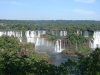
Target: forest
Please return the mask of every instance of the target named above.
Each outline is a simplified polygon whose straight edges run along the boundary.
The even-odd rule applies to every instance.
[[[58,66],[48,63],[47,61],[49,58],[49,56],[48,55],[40,54],[35,53],[33,49],[31,48],[34,47],[31,43],[27,43],[25,44],[21,43],[13,37],[3,36],[1,37],[0,38],[0,74],[3,75],[73,75],[71,74],[80,75],[100,75],[100,49],[98,48],[94,51],[89,54],[88,56],[78,55],[79,56],[77,61],[70,59],[69,59],[64,63],[62,63],[62,64]]]
[[[69,32],[74,32],[78,30],[83,31],[88,31],[92,32],[96,30],[99,30],[100,25],[100,21],[90,20],[0,20],[0,30],[4,29],[9,30],[9,29],[18,30],[49,30],[47,31],[54,30],[67,30]]]
[[[18,31],[22,31],[24,32],[28,30],[45,30],[47,31],[47,35],[43,35],[49,40],[54,41],[57,39],[67,40],[65,43],[67,44],[65,50],[61,53],[64,54],[74,54],[78,56],[77,61],[72,59],[68,59],[65,63],[63,63],[60,65],[56,65],[49,63],[51,62],[50,59],[51,59],[49,55],[35,52],[35,46],[33,43],[19,42],[15,37],[11,36],[12,37],[4,36],[0,37],[0,74],[3,75],[100,75],[100,49],[98,48],[97,48],[93,51],[89,48],[88,44],[90,39],[92,38],[94,31],[96,31],[100,30],[100,21],[90,20],[0,20],[0,31],[7,31],[11,30]],[[60,31],[63,30],[67,31],[67,35],[62,37],[54,35],[51,34],[52,31]],[[84,35],[77,34],[77,31],[82,31],[84,34],[86,30],[87,31],[88,31],[90,36],[88,37],[84,37]],[[77,45],[78,48],[76,48],[76,43]]]

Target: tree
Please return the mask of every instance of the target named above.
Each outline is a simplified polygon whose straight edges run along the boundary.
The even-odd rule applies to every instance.
[[[76,75],[100,75],[100,48],[96,48],[92,53],[91,52],[89,56],[80,56],[78,62],[77,70]]]

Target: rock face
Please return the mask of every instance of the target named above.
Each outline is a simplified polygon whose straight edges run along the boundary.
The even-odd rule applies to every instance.
[[[90,41],[89,45],[91,49],[95,50],[97,47],[100,48],[100,31],[95,31],[93,35],[93,39],[91,40]]]

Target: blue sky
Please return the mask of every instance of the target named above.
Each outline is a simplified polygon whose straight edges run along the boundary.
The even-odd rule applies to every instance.
[[[100,20],[100,0],[0,0],[0,19],[4,19],[17,20]]]

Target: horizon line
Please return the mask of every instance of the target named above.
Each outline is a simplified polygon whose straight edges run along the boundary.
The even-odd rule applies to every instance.
[[[51,20],[49,21],[55,20],[53,21],[62,20],[71,20],[71,19],[55,19],[57,20],[53,19],[38,19],[40,20],[35,19],[31,20],[32,19],[27,20],[23,19],[0,19],[1,20],[21,20],[30,21],[28,20],[35,21],[40,21],[45,20],[43,21],[49,20],[47,21]],[[100,20],[91,20],[83,19],[85,20],[81,19],[77,19],[76,22],[77,20],[82,21],[100,21]],[[74,20],[72,18],[72,22],[73,21],[76,21]]]

